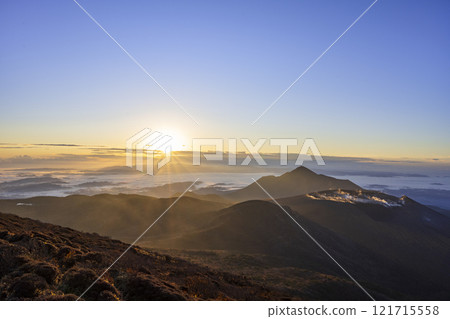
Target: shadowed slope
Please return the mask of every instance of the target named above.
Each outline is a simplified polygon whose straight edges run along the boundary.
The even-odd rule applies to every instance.
[[[314,172],[304,167],[299,167],[280,176],[266,176],[258,179],[258,183],[271,194],[274,198],[300,195],[324,190],[335,189],[343,189],[356,190],[362,188],[348,180],[342,180],[314,173]],[[220,195],[228,199],[236,201],[241,201],[255,199],[266,199],[267,196],[256,183],[253,183],[248,186],[239,190],[226,192]]]
[[[93,234],[82,233],[71,229],[0,213],[0,300],[74,300],[88,288],[94,281],[129,245]],[[252,283],[245,278],[222,272],[213,271],[167,255],[162,255],[134,246],[83,297],[88,300],[200,300],[204,299],[223,300],[237,299],[242,300],[280,300],[288,297],[272,289],[268,289]]]
[[[429,285],[434,292],[437,299],[447,298],[450,294],[450,277],[448,270],[450,263],[450,219],[406,197],[398,198],[377,192],[365,191],[354,192],[350,191],[340,191],[350,198],[358,200],[351,202],[343,202],[335,199],[337,191],[325,191],[319,193],[282,199],[278,201],[283,205],[287,205],[295,212],[294,217],[314,222],[337,235],[345,237],[361,247],[372,252],[384,259],[400,266],[403,273],[397,273],[395,279],[399,279],[406,273],[410,274],[410,281],[419,291],[421,285]],[[367,198],[376,198],[372,203]]]
[[[404,206],[389,207],[379,204],[341,202],[314,199],[309,196],[302,196],[279,200],[285,205],[285,209],[348,271],[374,289],[395,299],[446,299],[450,294],[449,276],[447,270],[450,263],[448,252],[450,241],[443,229],[449,229],[448,219],[422,205],[408,200],[377,193],[377,198],[386,196],[385,200],[403,202]],[[220,250],[243,254],[260,254],[279,258],[278,265],[293,266],[347,278],[337,266],[280,208],[271,202],[254,200],[241,203],[219,211],[214,218],[194,231],[163,238],[159,241],[149,241],[142,243],[154,247],[201,250]],[[400,296],[393,291],[405,295]],[[355,196],[362,193],[354,192]]]

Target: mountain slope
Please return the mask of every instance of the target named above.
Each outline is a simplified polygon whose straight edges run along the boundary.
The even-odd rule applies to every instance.
[[[339,202],[332,196],[336,191],[321,192],[333,199],[317,199],[321,193],[279,200],[290,214],[337,260],[354,276],[368,285],[374,290],[396,299],[444,299],[450,297],[450,283],[448,274],[450,238],[448,231],[450,227],[448,219],[424,206],[405,198],[401,199],[379,193],[361,191],[357,192],[340,192],[354,195],[346,198],[357,202]],[[208,222],[199,226],[196,230],[142,243],[154,247],[202,250],[220,250],[244,254],[260,254],[279,258],[279,265],[298,267],[345,278],[345,274],[331,260],[279,207],[269,202],[256,200],[240,203],[220,211]],[[372,198],[374,203],[368,202],[368,198]]]
[[[61,198],[57,197],[37,197],[24,200],[0,200],[0,211],[15,214],[19,216],[37,219],[41,221],[68,227],[87,232],[94,232],[128,242],[131,242],[161,215],[171,204],[176,198],[155,198],[146,196],[122,194],[116,195],[101,194],[92,196],[78,195],[73,195]],[[156,236],[172,233],[180,233],[191,229],[202,222],[208,213],[219,210],[227,206],[227,204],[201,200],[189,197],[183,197],[171,208],[169,213],[164,216],[164,222],[155,224],[149,236]]]
[[[274,197],[276,198],[300,195],[324,190],[335,189],[341,189],[356,190],[362,188],[348,180],[342,180],[314,173],[314,172],[302,166],[280,176],[266,176],[258,179],[258,183]],[[267,199],[267,196],[256,183],[253,183],[248,186],[239,190],[224,192],[220,194],[221,196],[234,201],[242,201],[256,199]]]
[[[450,219],[406,197],[398,198],[377,192],[365,191],[326,191],[317,193],[278,200],[283,205],[288,205],[295,213],[295,218],[311,221],[338,235],[346,238],[379,256],[383,260],[388,260],[401,266],[404,271],[410,273],[418,287],[426,281],[435,288],[436,298],[439,298],[439,290],[448,297],[450,293],[450,277],[448,270],[450,263]]]
[[[113,261],[127,248],[128,244],[96,235],[78,232],[71,229],[0,213],[0,300],[76,300]],[[159,254],[134,246],[82,297],[87,300],[200,300],[204,299],[219,300],[281,300],[289,297],[274,290],[261,287],[252,283],[245,278],[222,272],[213,271],[170,256]]]

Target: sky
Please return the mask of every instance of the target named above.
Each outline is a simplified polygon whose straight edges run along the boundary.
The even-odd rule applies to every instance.
[[[255,126],[250,124],[374,1],[357,0],[235,1],[121,1],[79,0],[80,4],[174,97],[199,124],[194,123],[72,0],[2,0],[0,6],[0,143],[26,144],[41,143],[67,143],[124,147],[126,139],[146,127],[175,136],[178,143],[188,149],[193,137],[246,138],[314,138],[322,154],[333,156],[366,156],[384,158],[450,159],[450,131],[447,126],[450,115],[450,1],[379,0],[279,101]]]

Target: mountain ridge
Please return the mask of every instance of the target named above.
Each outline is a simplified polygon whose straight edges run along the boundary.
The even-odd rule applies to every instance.
[[[292,196],[305,194],[318,191],[332,189],[343,189],[356,190],[362,188],[348,180],[343,180],[315,173],[302,165],[293,170],[285,173],[279,176],[265,176],[260,178],[255,182],[239,190],[227,191],[218,194],[227,199],[237,201],[243,201],[253,199],[267,199],[267,194],[260,188],[259,184],[270,194],[275,198]]]

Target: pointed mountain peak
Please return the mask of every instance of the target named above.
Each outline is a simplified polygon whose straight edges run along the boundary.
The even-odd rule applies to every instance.
[[[316,173],[309,169],[303,166],[299,166],[293,170],[284,174],[285,175],[308,175],[312,176],[313,175],[317,175]]]

